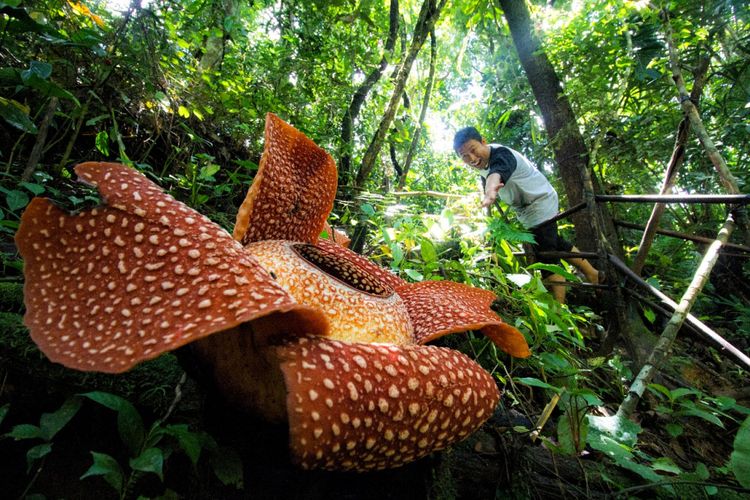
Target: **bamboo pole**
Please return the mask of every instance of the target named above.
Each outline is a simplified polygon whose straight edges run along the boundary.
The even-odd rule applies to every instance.
[[[716,195],[705,194],[693,195],[650,195],[595,195],[596,201],[628,202],[639,203],[698,203],[719,204],[723,203],[734,204],[746,204],[750,203],[750,195],[744,194]]]
[[[662,229],[657,229],[655,232],[662,235],[682,239],[699,243],[711,244],[716,238],[711,238],[693,235],[675,231]],[[614,220],[615,225],[627,228],[639,230],[644,230],[645,226],[618,220]],[[731,243],[727,242],[723,247],[722,250],[730,248],[745,252],[750,252],[750,247],[743,245]]]
[[[737,361],[737,363],[750,371],[750,358],[745,354],[730,343],[720,335],[691,314],[687,314],[686,321],[713,342],[716,346],[724,351]],[[629,278],[642,287],[650,292],[658,298],[673,311],[677,310],[678,304],[665,294],[648,283],[639,276],[634,273],[625,263],[615,256],[611,255],[608,257],[612,263]]]
[[[728,192],[732,194],[741,193],[737,181],[729,169],[725,161],[704,126],[695,104],[688,93],[682,75],[678,53],[674,41],[672,27],[670,21],[668,9],[664,8],[662,12],[662,17],[665,28],[665,39],[667,43],[669,58],[669,64],[672,71],[672,77],[678,91],[680,104],[684,112],[690,121],[693,131],[703,146],[707,156],[713,165],[719,176],[720,181]],[[750,225],[746,211],[738,211],[737,221],[744,234],[745,243],[750,245]]]
[[[707,250],[688,288],[681,299],[679,304],[648,359],[631,385],[627,395],[617,411],[616,417],[620,419],[630,418],[646,388],[663,363],[668,357],[670,348],[680,328],[686,319],[691,308],[709,277],[710,273],[718,258],[720,248],[727,241],[735,226],[731,213],[719,233],[717,239]]]
[[[670,159],[662,188],[659,194],[670,194],[680,168],[684,162],[686,145],[688,140],[690,125],[689,118],[685,115],[679,123],[672,155]],[[658,202],[654,207],[644,230],[632,268],[636,274],[641,274],[646,259],[658,229],[660,219],[666,209],[666,205]],[[701,96],[710,62],[710,55],[704,57],[700,57],[697,65],[693,73],[693,84],[690,97],[693,102],[697,103]]]

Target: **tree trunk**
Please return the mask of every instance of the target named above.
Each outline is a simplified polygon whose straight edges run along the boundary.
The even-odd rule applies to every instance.
[[[602,265],[607,265],[606,253],[622,256],[622,250],[619,244],[611,245],[609,241],[618,241],[612,218],[604,206],[596,204],[594,197],[600,190],[589,169],[587,148],[578,128],[575,115],[569,102],[562,90],[560,80],[533,32],[530,16],[525,1],[509,0],[499,0],[521,62],[542,114],[547,133],[551,141],[570,206],[585,202],[589,209],[572,217],[576,230],[576,244],[581,250],[598,251]],[[612,304],[613,314],[610,320],[614,334],[621,336],[638,367],[643,363],[655,339],[637,314],[636,305],[630,297],[625,297],[618,287],[607,300]],[[616,282],[616,275],[611,268],[607,272],[607,278],[610,283]]]
[[[423,125],[429,105],[430,97],[434,83],[436,68],[437,44],[434,29],[430,33],[431,48],[430,57],[430,66],[428,80],[423,99],[422,105],[418,122],[401,172],[399,172],[398,178],[397,189],[400,190],[404,188],[406,177],[408,173],[421,136]]]
[[[394,48],[399,26],[399,7],[398,0],[391,0],[389,18],[389,33],[381,60],[378,66],[370,73],[362,84],[353,95],[352,100],[342,119],[341,130],[341,144],[342,150],[339,163],[339,185],[347,185],[351,175],[351,158],[353,125],[370,90],[378,81],[387,67]]]
[[[576,118],[568,100],[562,90],[561,83],[554,69],[533,33],[533,29],[529,13],[525,1],[499,0],[510,29],[513,40],[528,80],[541,111],[546,131],[552,143],[555,159],[558,166],[570,206],[584,201],[584,190],[581,171],[588,169],[588,152],[577,126]],[[584,250],[595,250],[594,244],[598,239],[587,213],[578,213],[573,219],[576,231],[576,242],[578,247]]]
[[[222,63],[225,52],[225,39],[227,35],[225,24],[226,19],[237,15],[239,6],[236,0],[218,0],[209,7],[213,9],[212,23],[212,27],[221,32],[220,36],[211,35],[205,41],[204,46],[204,50],[198,65],[199,72],[201,72],[217,70]]]
[[[440,0],[437,5],[434,0],[424,0],[409,49],[400,67],[394,85],[394,89],[382,120],[376,133],[371,141],[363,158],[362,163],[355,180],[355,185],[360,188],[369,176],[375,164],[378,154],[381,149],[387,132],[395,115],[414,61],[439,16],[447,0]]]

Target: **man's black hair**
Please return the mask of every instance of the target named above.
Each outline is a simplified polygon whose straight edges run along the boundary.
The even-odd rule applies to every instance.
[[[456,132],[453,143],[454,151],[458,152],[458,151],[464,144],[470,140],[475,140],[479,142],[483,140],[481,135],[475,127],[465,127]]]

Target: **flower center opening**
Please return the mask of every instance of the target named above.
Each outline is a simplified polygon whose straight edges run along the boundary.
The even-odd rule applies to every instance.
[[[365,293],[381,297],[387,297],[391,295],[393,291],[370,274],[356,266],[346,259],[336,255],[328,253],[312,245],[306,244],[296,244],[291,247],[299,256],[328,275],[357,290]]]

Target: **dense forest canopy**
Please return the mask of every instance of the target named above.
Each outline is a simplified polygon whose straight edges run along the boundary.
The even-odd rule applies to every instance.
[[[31,198],[42,195],[73,212],[98,204],[97,192],[75,183],[74,165],[86,161],[117,161],[137,169],[177,198],[231,232],[235,215],[259,167],[267,112],[280,116],[333,156],[338,168],[338,191],[329,222],[352,237],[352,248],[411,282],[449,279],[496,292],[498,312],[526,336],[534,355],[515,361],[475,334],[443,341],[478,360],[505,388],[503,408],[525,418],[493,437],[516,450],[540,443],[561,457],[606,456],[607,471],[595,488],[604,493],[632,487],[633,493],[739,495],[750,491],[750,398],[746,357],[750,348],[750,300],[746,204],[692,203],[687,195],[746,194],[750,177],[750,6],[745,0],[679,0],[655,2],[614,0],[516,2],[532,23],[523,25],[505,2],[482,0],[131,0],[0,0],[0,225],[3,274],[1,351],[0,422],[3,440],[21,463],[35,436],[17,428],[62,405],[59,415],[74,415],[83,403],[62,403],[69,394],[88,392],[87,399],[119,411],[187,418],[168,406],[182,373],[173,359],[149,368],[166,382],[145,382],[152,393],[138,391],[140,373],[126,383],[64,375],[37,353],[22,323],[23,263],[12,240]],[[516,148],[541,168],[561,196],[561,211],[587,200],[589,208],[559,222],[563,233],[607,269],[607,286],[587,287],[566,263],[552,269],[571,282],[569,306],[555,303],[541,279],[542,266],[519,255],[530,236],[503,203],[485,215],[480,209],[476,175],[453,152],[453,132],[475,125],[488,140]],[[612,418],[661,334],[669,331],[673,310],[645,288],[649,285],[677,301],[691,293],[695,273],[730,214],[738,226],[721,252],[678,337],[666,359],[660,359],[635,414],[620,422],[613,438],[596,418]],[[134,494],[154,467],[94,455],[96,470],[123,497]],[[44,490],[57,477],[42,470],[54,433],[28,456],[28,475],[16,465],[20,495]],[[596,195],[640,195],[661,193],[686,196],[663,207],[653,244],[642,236],[655,204],[593,200]],[[195,420],[191,431],[166,424],[166,418],[157,422],[187,450],[187,441],[214,453],[228,445]],[[461,496],[461,472],[437,465],[428,475],[451,476],[458,486],[427,486],[428,496]],[[31,393],[58,377],[44,404],[23,397],[25,373],[34,371]],[[549,493],[541,483],[523,490],[509,475],[497,491],[533,497]],[[66,453],[79,453],[83,469],[68,473],[65,481],[77,481],[90,465],[89,449],[66,444]],[[697,317],[740,354],[732,356],[702,335]],[[559,83],[546,89],[528,71],[541,61]],[[212,469],[223,484],[241,484],[242,466]],[[158,467],[159,487],[145,481],[149,496],[176,489]],[[628,278],[606,259],[609,252],[636,272]],[[592,493],[566,476],[570,495]],[[547,425],[539,418],[544,406],[555,412]],[[554,123],[561,115],[556,105],[569,106],[569,119]],[[573,143],[580,147],[571,165],[565,153]],[[257,472],[245,463],[246,489]],[[543,427],[537,440],[528,437],[535,424]],[[539,46],[523,47],[520,34]],[[81,489],[98,480],[89,478],[79,482]]]

